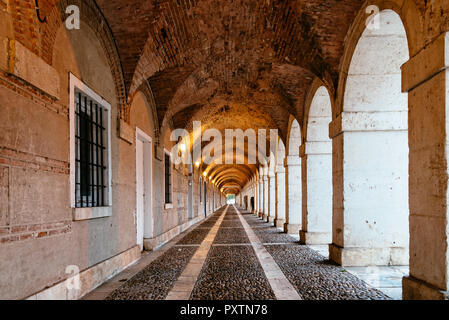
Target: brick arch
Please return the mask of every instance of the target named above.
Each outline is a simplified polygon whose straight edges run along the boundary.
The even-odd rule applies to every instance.
[[[148,111],[149,115],[151,115],[151,119],[153,123],[154,133],[153,131],[154,137],[154,144],[160,144],[160,137],[161,127],[160,127],[156,108],[156,104],[153,93],[149,84],[146,80],[141,85],[137,91],[133,95],[129,97],[129,104],[130,108],[127,108],[127,114],[125,118],[129,120],[130,114],[130,109],[132,105],[134,98],[138,92],[141,92],[145,98],[147,106],[149,110]]]
[[[340,72],[337,91],[335,101],[332,105],[332,115],[335,119],[343,110],[347,79],[353,55],[360,40],[366,28],[366,20],[368,16],[365,9],[370,5],[374,5],[378,7],[380,12],[387,10],[391,10],[398,14],[401,20],[406,32],[408,42],[409,56],[412,57],[418,53],[425,44],[425,40],[423,36],[425,33],[423,29],[425,19],[420,8],[416,5],[415,1],[407,1],[407,5],[403,5],[404,1],[398,0],[385,1],[383,0],[376,0],[372,1],[367,1],[359,12],[355,20],[348,33],[344,52],[340,64]]]
[[[38,20],[34,1],[26,0],[10,0],[10,6],[12,15],[21,15],[24,19],[13,19],[13,26],[15,34],[15,39],[20,42],[27,48],[40,57],[50,65],[52,65],[53,55],[53,49],[55,42],[57,33],[63,26],[63,19],[66,15],[65,11],[67,6],[72,5],[77,5],[80,9],[80,18],[85,23],[93,30],[100,41],[109,64],[114,80],[118,103],[120,106],[120,116],[127,121],[129,121],[128,105],[126,99],[126,92],[121,63],[113,36],[108,24],[94,0],[39,0],[40,14],[42,18],[46,17],[46,22],[42,23]]]
[[[286,156],[299,156],[299,148],[302,140],[301,125],[299,121],[292,115],[290,115],[289,123],[288,128],[288,133],[286,147]],[[299,137],[294,137],[298,139],[293,139],[292,134],[294,130],[298,132],[295,133],[299,133]],[[293,146],[290,144],[294,143],[295,145]],[[295,148],[295,151],[292,150],[292,148]],[[300,128],[296,128],[297,125]],[[296,147],[297,145],[297,149],[296,151]]]
[[[325,5],[317,1],[309,1],[293,0],[291,1],[260,1],[255,4],[246,6],[238,14],[244,15],[249,7],[251,20],[247,17],[248,25],[256,25],[255,29],[248,28],[247,32],[252,32],[266,44],[265,51],[270,51],[273,57],[268,59],[279,62],[287,62],[293,65],[305,68],[325,82],[332,92],[338,78],[338,70],[339,58],[343,50],[344,39],[353,19],[361,4],[358,0],[348,1],[328,0]],[[193,65],[198,66],[207,63],[206,58],[214,45],[213,41],[217,35],[211,24],[198,25],[196,19],[206,12],[207,16],[216,12],[221,12],[221,7],[217,5],[212,12],[205,2],[194,1],[191,6],[184,6],[174,2],[165,2],[158,5],[158,10],[154,10],[154,24],[149,30],[147,39],[138,62],[133,64],[133,78],[126,80],[131,92],[137,89],[141,83],[156,73],[168,68],[184,65]],[[332,18],[337,20],[330,23],[326,22],[332,20],[327,14],[327,8],[333,6],[338,14],[333,11]],[[335,24],[339,24],[339,28],[335,28]],[[171,37],[166,36],[167,31]],[[326,33],[331,33],[330,38]],[[247,23],[241,23],[246,27]],[[236,20],[241,17],[235,16]]]
[[[331,91],[320,79],[316,78],[312,84],[308,92],[305,100],[304,109],[304,115],[303,124],[301,128],[302,134],[302,143],[303,143],[307,140],[307,136],[309,121],[310,110],[312,106],[312,103],[318,90],[322,87],[326,88],[330,98],[331,108],[332,109],[334,109],[334,99]]]
[[[284,166],[286,154],[286,150],[285,145],[281,137],[279,137],[276,152],[276,165],[279,166]]]

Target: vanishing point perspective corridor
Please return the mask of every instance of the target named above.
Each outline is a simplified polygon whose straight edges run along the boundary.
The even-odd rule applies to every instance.
[[[0,300],[105,300],[114,305],[120,300],[156,300],[155,305],[183,303],[193,300],[221,300],[275,300],[266,303],[279,306],[279,300],[294,300],[294,307],[309,300],[449,300],[449,0],[0,0]]]

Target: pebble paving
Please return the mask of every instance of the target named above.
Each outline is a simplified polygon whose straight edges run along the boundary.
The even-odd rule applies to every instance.
[[[250,242],[246,233],[244,229],[242,228],[220,228],[217,234],[215,239],[214,244],[245,244],[250,243]]]
[[[210,228],[197,228],[188,234],[176,244],[181,245],[186,245],[195,244],[199,245],[204,239],[210,231]]]
[[[305,300],[387,300],[391,299],[381,292],[369,287],[361,280],[325,258],[313,250],[301,245],[291,246],[273,245],[275,246],[265,246],[287,278]]]
[[[317,252],[305,246],[299,244],[297,240],[251,214],[241,211],[242,215],[279,266],[284,274],[303,299],[308,300],[386,300],[390,298],[381,292],[370,287],[357,277],[347,272],[341,267],[327,260]],[[274,300],[275,296],[234,207],[229,207],[215,238],[190,297],[193,300]],[[211,217],[187,234],[173,247],[106,297],[110,300],[160,300],[166,297],[196,251],[224,210],[220,209]]]
[[[194,289],[191,295],[191,300],[274,300],[275,296],[254,252],[251,246],[233,246],[228,247],[212,247],[207,260]]]
[[[231,221],[225,220],[222,223],[221,228],[242,228],[241,222],[236,220],[234,221],[235,220]]]
[[[163,255],[150,264],[143,270],[127,281],[120,287],[111,293],[105,300],[162,300],[166,297],[176,281],[197,249],[190,247],[181,248],[177,247],[172,247]]]

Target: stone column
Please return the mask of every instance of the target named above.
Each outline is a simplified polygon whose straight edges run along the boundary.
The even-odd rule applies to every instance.
[[[285,170],[285,166],[277,166],[276,171],[276,178],[275,176],[276,182],[276,211],[274,225],[279,228],[283,228],[286,221],[286,189]]]
[[[255,183],[256,187],[256,198],[255,202],[256,208],[255,215],[257,216],[259,215],[260,207],[260,187],[259,178],[258,178]]]
[[[259,176],[259,193],[258,191],[259,197],[258,202],[259,206],[258,211],[258,215],[261,219],[263,216],[263,175]]]
[[[390,111],[387,116],[385,112],[343,112],[330,124],[330,135],[333,145],[333,224],[332,243],[329,247],[330,259],[344,266],[395,265],[408,265],[408,226],[407,180],[408,170],[403,164],[407,162],[407,131],[406,112]]]
[[[300,147],[300,155],[302,159],[303,200],[302,217],[302,229],[300,232],[300,240],[302,244],[321,245],[329,245],[332,241],[332,148],[331,141],[308,142]]]
[[[297,156],[287,156],[285,161],[287,174],[287,181],[286,185],[287,191],[286,222],[284,226],[284,231],[289,234],[293,234],[298,235],[301,228],[302,218],[301,219],[302,207],[302,192],[301,169],[301,159]]]
[[[269,187],[268,174],[264,172],[263,181],[263,220],[267,221],[268,217],[269,209]]]
[[[252,192],[251,194],[253,198],[254,196],[254,203],[252,209],[252,213],[255,214],[256,214],[257,211],[256,206],[257,199],[256,195],[257,195],[256,189],[257,190],[256,186],[256,182],[254,179],[252,187]],[[251,204],[251,200],[248,201],[250,201],[249,203]]]
[[[267,222],[270,223],[274,223],[275,218],[276,206],[276,202],[275,195],[276,187],[275,174],[271,172],[268,176],[269,183],[268,202],[268,208],[269,206],[268,213]]]
[[[252,209],[252,213],[255,214],[257,209],[256,208],[257,197],[256,196],[256,183],[254,179],[252,186],[251,192],[251,196],[255,197],[254,198],[254,205]]]
[[[409,123],[410,173],[409,177],[410,229],[410,276],[403,279],[403,299],[449,299],[449,213],[448,209],[449,197],[448,187],[449,171],[449,148],[448,144],[449,122],[449,33],[445,33],[435,40],[417,55],[408,61],[402,68],[403,76],[403,92],[409,92]]]

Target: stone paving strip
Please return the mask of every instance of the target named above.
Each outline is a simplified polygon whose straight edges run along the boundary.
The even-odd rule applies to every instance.
[[[234,207],[237,212],[241,222],[245,230],[263,269],[277,300],[302,300],[301,296],[298,293],[289,281],[273,258],[261,242],[244,217],[240,213],[238,209]]]
[[[166,297],[166,300],[188,300],[194,288],[196,282],[209,252],[211,248],[217,233],[229,207],[228,205],[226,208],[199,247],[180,276],[175,282],[173,287]]]

